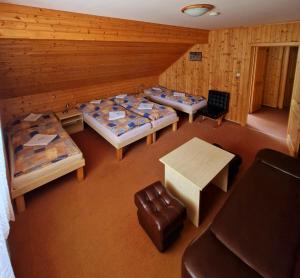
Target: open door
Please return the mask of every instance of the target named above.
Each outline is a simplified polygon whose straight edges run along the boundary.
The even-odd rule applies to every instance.
[[[266,47],[255,47],[254,52],[255,50],[254,57],[254,64],[252,76],[251,91],[251,97],[250,102],[249,113],[253,113],[261,108],[263,96],[264,84],[265,75],[268,50]]]
[[[290,47],[289,59],[288,63],[287,74],[285,90],[284,94],[283,107],[290,107],[291,103],[293,87],[295,76],[295,71],[297,62],[298,48],[299,47]]]
[[[287,141],[289,149],[291,155],[295,156],[299,156],[300,134],[300,51],[298,51],[296,66],[295,75],[293,86],[293,89],[291,102],[289,119],[287,133]]]

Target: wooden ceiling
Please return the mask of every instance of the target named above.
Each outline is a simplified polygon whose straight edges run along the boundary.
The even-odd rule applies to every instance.
[[[150,76],[157,76],[175,61],[195,43],[208,43],[208,31],[204,30],[148,23],[121,19],[95,16],[14,5],[0,3],[0,98],[8,98],[66,89],[124,80]]]
[[[72,41],[54,40],[32,40],[2,39],[0,42],[0,94],[1,98],[7,98],[34,94],[62,89],[74,88],[83,86],[141,77],[158,75],[179,58],[191,45],[188,44],[125,42]]]
[[[16,5],[0,3],[0,38],[37,39],[70,40],[109,41],[153,42],[174,43],[186,43],[190,44],[203,43],[207,43],[209,31],[207,30],[166,25],[114,18],[75,13]]]

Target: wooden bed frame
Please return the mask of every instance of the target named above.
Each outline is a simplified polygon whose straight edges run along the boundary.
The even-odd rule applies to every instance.
[[[84,172],[85,160],[80,152],[78,159],[71,156],[71,157],[62,160],[55,163],[33,171],[15,178],[14,173],[13,154],[14,156],[12,145],[10,139],[8,144],[9,150],[10,174],[11,179],[10,181],[11,193],[11,197],[15,200],[16,208],[18,213],[23,212],[26,208],[25,203],[24,194],[37,188],[66,174],[76,170],[78,182],[84,180]]]
[[[177,130],[177,124],[179,119],[177,116],[176,118],[173,122],[169,122],[158,126],[149,130],[148,129],[145,133],[139,134],[128,139],[120,143],[113,142],[106,134],[100,134],[95,127],[93,123],[87,123],[84,118],[85,123],[88,125],[92,128],[101,136],[105,139],[112,145],[115,147],[116,151],[116,157],[119,162],[123,159],[124,152],[124,148],[128,145],[141,139],[147,137],[146,141],[147,145],[151,145],[152,143],[156,141],[156,132],[170,125],[172,125],[172,130],[175,131]]]
[[[163,101],[158,100],[160,99],[154,98],[153,98],[151,94],[145,93],[151,91],[148,89],[144,89],[145,97],[153,102],[158,103],[162,105],[168,106],[173,108],[174,109],[185,113],[188,114],[189,118],[189,123],[193,123],[194,117],[198,110],[195,111],[191,113],[188,112],[183,109],[182,108],[178,103],[178,105],[174,104],[170,105]],[[199,109],[201,109],[200,107]]]

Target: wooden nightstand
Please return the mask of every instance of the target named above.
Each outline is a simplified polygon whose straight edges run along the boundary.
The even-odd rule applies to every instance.
[[[57,115],[56,116],[61,123],[64,129],[70,134],[72,134],[83,130],[84,129],[83,120],[83,116],[81,112],[77,110],[73,109],[71,109],[67,112],[60,112],[54,113]]]

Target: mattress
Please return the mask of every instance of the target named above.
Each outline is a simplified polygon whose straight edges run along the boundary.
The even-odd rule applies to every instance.
[[[152,132],[151,129],[151,124],[147,123],[141,126],[136,127],[119,136],[117,136],[106,126],[100,123],[93,117],[91,113],[83,113],[83,117],[85,122],[99,134],[103,137],[115,147],[117,148],[121,148],[125,146],[146,136]]]
[[[145,95],[150,99],[158,103],[173,107],[173,108],[178,110],[189,114],[193,114],[197,112],[200,109],[206,106],[207,105],[207,101],[203,98],[199,99],[200,100],[192,104],[188,104],[180,102],[179,101],[175,99],[165,98],[162,97],[158,94],[154,94],[150,87],[149,89],[144,90]],[[162,93],[163,91],[165,89],[162,89]]]
[[[46,125],[44,122],[37,126],[35,125],[27,129],[20,129],[14,132],[9,133],[8,137],[11,175],[11,190],[12,198],[15,198],[24,194],[55,179],[75,170],[85,165],[85,161],[81,152],[72,139],[61,126],[59,122],[49,120]],[[38,146],[32,147],[28,147],[22,146],[32,137],[37,133],[44,134],[57,134],[57,137],[45,147]]]
[[[45,167],[40,168],[35,170],[16,177],[12,176],[11,181],[12,197],[14,198],[42,185],[79,168],[84,166],[85,162],[82,154],[79,149],[77,153],[71,156],[59,161],[55,163],[49,164]],[[11,162],[11,168],[14,172],[14,166]],[[76,144],[73,142],[74,146]]]
[[[151,122],[152,127],[155,131],[165,127],[178,121],[179,120],[177,114],[175,113],[173,113],[157,120]]]
[[[45,112],[47,113],[42,113],[40,117],[35,121],[29,121],[23,120],[28,116],[20,117],[14,120],[7,125],[7,129],[8,133],[14,133],[18,131],[23,130],[30,128],[38,127],[39,126],[46,125],[54,123],[58,123],[58,121],[57,119],[52,112]]]
[[[51,164],[54,164],[73,155],[77,155],[80,151],[67,133],[58,122],[48,124],[21,130],[10,134],[10,141],[13,152],[11,158],[13,162],[13,167],[12,176],[17,177],[36,170],[40,168],[44,168]],[[36,135],[57,135],[47,146],[25,146],[27,142]]]
[[[82,111],[84,115],[89,115],[94,118],[97,122],[111,131],[111,133],[118,137],[126,133],[131,130],[150,122],[150,120],[144,117],[142,117],[114,103],[113,105],[97,105],[99,104],[94,105],[94,111],[90,112],[91,108],[86,112],[86,107],[92,104],[80,104],[76,107],[81,111]],[[125,112],[125,116],[126,117],[114,120],[109,120],[109,114],[114,111],[121,111]]]
[[[171,116],[172,115],[176,117],[176,112],[173,108],[152,102],[148,100],[142,96],[138,95],[130,95],[122,99],[120,99],[114,98],[114,100],[117,104],[134,113],[139,115],[140,116],[147,118],[152,121],[155,121],[162,118]],[[152,109],[140,109],[141,104],[142,105],[152,105]]]

